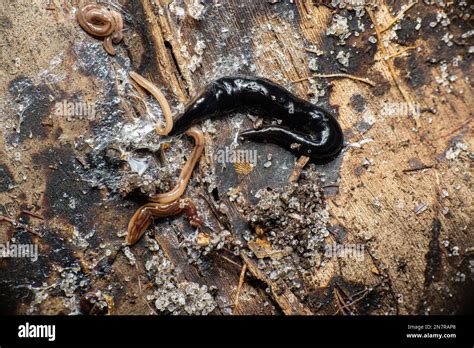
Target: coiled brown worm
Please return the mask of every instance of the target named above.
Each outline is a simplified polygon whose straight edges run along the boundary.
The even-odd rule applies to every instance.
[[[123,20],[121,14],[116,11],[108,9],[97,4],[88,4],[78,10],[76,17],[81,28],[91,35],[98,37],[105,37],[103,44],[105,50],[111,55],[115,55],[116,53],[115,49],[112,44],[113,43],[118,44],[123,38]]]

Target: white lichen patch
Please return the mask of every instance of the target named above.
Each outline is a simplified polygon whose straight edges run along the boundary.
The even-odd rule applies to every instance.
[[[189,16],[195,19],[196,20],[201,20],[203,16],[205,11],[205,7],[203,4],[202,0],[190,0],[187,5],[187,9]]]
[[[351,10],[355,11],[357,17],[361,17],[363,16],[365,12],[364,8],[366,5],[370,5],[372,2],[369,0],[354,0],[350,1],[344,0],[331,0],[331,6],[335,8]]]
[[[461,154],[463,152],[468,152],[469,146],[461,141],[457,141],[452,144],[448,149],[445,154],[445,158],[449,160],[454,160],[458,158]]]
[[[439,70],[440,74],[436,76],[435,75],[435,79],[436,83],[442,87],[446,88],[447,93],[452,93],[454,90],[454,82],[458,79],[457,75],[454,74],[450,72],[450,70],[448,62],[444,61],[442,61],[439,67]],[[458,61],[459,60],[455,57],[453,60],[452,65],[457,67]]]
[[[130,265],[134,266],[136,263],[136,259],[134,255],[128,246],[127,246],[122,249],[124,254],[128,260],[130,264]]]
[[[330,35],[335,36],[339,38],[339,43],[341,44],[345,44],[345,40],[351,35],[351,33],[349,29],[348,20],[347,18],[338,14],[335,14],[332,19],[332,22],[328,28],[326,32],[327,35]]]
[[[34,297],[27,311],[27,314],[35,314],[44,311],[43,306],[53,300],[53,297],[62,304],[55,309],[51,309],[51,314],[59,314],[53,311],[60,309],[62,313],[65,309],[69,311],[68,314],[72,315],[79,314],[79,291],[87,286],[87,282],[81,279],[81,267],[77,264],[70,267],[64,268],[57,266],[55,268],[59,275],[58,279],[51,284],[43,283],[42,286],[36,287],[28,284],[28,289],[30,290]],[[61,295],[61,297],[58,297],[58,290]]]
[[[195,232],[185,237],[181,245],[186,250],[188,257],[188,262],[189,262],[198,266],[202,264],[203,257],[223,248],[225,246],[226,246],[232,234],[228,230],[223,230],[218,232],[213,230],[206,233],[206,243],[200,243],[200,236],[203,233],[196,230]]]
[[[348,67],[349,65],[349,60],[350,56],[351,56],[349,52],[345,52],[341,50],[342,51],[339,51],[336,57],[336,58],[341,65],[345,67]]]
[[[204,40],[197,40],[194,49],[195,54],[190,58],[190,62],[188,65],[189,70],[192,72],[196,71],[196,69],[200,67],[202,62],[202,57],[204,50],[206,47]]]
[[[212,312],[216,307],[215,298],[211,295],[210,290],[206,285],[200,285],[189,281],[180,282],[178,279],[179,272],[171,262],[159,250],[151,259],[146,262],[145,266],[149,278],[153,280],[154,284],[153,292],[147,296],[147,300],[153,301],[156,308],[160,313],[176,315],[206,315]]]
[[[243,237],[251,244],[257,246],[251,249],[259,257],[258,265],[268,276],[273,281],[282,281],[297,294],[303,294],[302,283],[302,274],[306,273],[306,269],[317,265],[317,260],[321,259],[320,251],[329,235],[329,214],[323,198],[318,173],[311,167],[301,174],[300,181],[296,184],[288,184],[287,186],[270,190],[266,189],[259,190],[254,196],[259,199],[259,203],[246,209],[245,214],[249,222],[256,232]],[[262,233],[265,241],[261,241]]]

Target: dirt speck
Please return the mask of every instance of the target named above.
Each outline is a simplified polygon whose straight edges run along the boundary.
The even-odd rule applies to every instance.
[[[355,94],[351,96],[350,100],[350,104],[353,109],[358,113],[361,113],[365,111],[367,107],[367,102],[365,98],[360,94]]]

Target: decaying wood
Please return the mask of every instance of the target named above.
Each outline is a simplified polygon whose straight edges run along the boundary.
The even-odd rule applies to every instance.
[[[162,257],[175,266],[177,282],[203,285],[216,300],[215,314],[437,314],[462,312],[473,286],[472,162],[472,53],[467,53],[472,38],[461,36],[470,29],[466,20],[452,17],[448,28],[430,26],[440,8],[419,2],[402,8],[402,2],[382,1],[358,20],[354,12],[309,0],[271,2],[234,0],[206,2],[201,9],[199,1],[121,1],[115,7],[124,15],[124,42],[118,46],[115,59],[106,55],[99,42],[82,31],[73,17],[79,2],[52,1],[50,8],[42,2],[2,2],[0,12],[0,95],[2,99],[0,150],[0,242],[38,243],[41,257],[34,263],[20,259],[0,259],[0,313],[78,314],[86,293],[104,300],[105,314],[159,314],[150,297],[157,286],[145,264],[159,253],[148,246],[157,241]],[[110,194],[108,187],[94,188],[82,179],[85,172],[92,170],[87,157],[93,146],[87,140],[100,134],[94,127],[110,115],[100,113],[99,120],[59,117],[54,113],[54,102],[65,100],[95,101],[98,105],[118,97],[117,108],[124,111],[117,120],[131,120],[132,108],[127,104],[119,74],[125,65],[154,82],[166,95],[176,114],[207,83],[220,75],[248,74],[268,77],[307,99],[318,93],[315,83],[325,90],[317,103],[337,114],[348,144],[337,161],[315,166],[325,177],[326,198],[332,226],[327,242],[365,246],[363,260],[320,257],[302,278],[306,296],[299,297],[287,286],[270,279],[258,266],[257,256],[225,247],[205,256],[199,267],[191,263],[181,235],[190,236],[195,232],[181,217],[156,222],[149,239],[130,249],[133,257],[124,249],[122,233],[139,202],[130,197]],[[266,187],[277,188],[297,180],[309,166],[289,153],[273,144],[246,144],[248,149],[257,149],[261,157],[256,168],[242,176],[231,167],[203,159],[194,174],[189,192],[215,231],[229,230],[231,242],[245,249],[244,231],[250,229],[239,206],[227,193],[240,192],[245,205],[259,204],[254,193]],[[365,30],[347,37],[344,45],[326,32],[337,14],[363,22]],[[207,134],[207,150],[228,147],[237,133],[231,120],[218,123],[216,135]],[[385,116],[380,112],[389,103],[419,104],[421,115]],[[211,193],[202,179],[207,168],[215,168],[216,186]],[[335,57],[341,49],[352,54],[345,68]],[[19,224],[40,230],[38,237],[9,223],[21,218]],[[460,44],[447,45],[443,37],[449,31]],[[328,79],[323,76],[350,76],[360,78],[366,83],[348,78]],[[408,39],[387,41],[395,31]],[[312,60],[317,59],[318,71],[308,70]],[[252,127],[250,119],[244,118],[243,127]],[[248,269],[242,286],[242,265]],[[270,153],[272,166],[263,167]],[[414,29],[418,18],[422,19],[421,29]],[[239,305],[232,309],[237,293]],[[103,313],[97,304],[93,313]]]
[[[263,282],[268,285],[272,294],[274,299],[280,307],[280,308],[285,315],[308,315],[312,314],[310,310],[302,305],[295,296],[290,290],[284,287],[283,289],[276,284],[272,281],[263,273],[257,268],[256,262],[244,254],[241,255],[241,256],[248,268],[252,275]]]

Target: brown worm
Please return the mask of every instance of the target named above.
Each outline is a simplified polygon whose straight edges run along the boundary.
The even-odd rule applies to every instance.
[[[123,40],[123,20],[121,14],[116,11],[111,11],[113,18],[114,16],[116,27],[116,31],[115,29],[112,35],[112,42],[116,44]]]
[[[170,203],[147,203],[139,208],[132,217],[129,223],[126,239],[126,245],[134,245],[143,235],[150,224],[153,218],[168,217],[184,212],[189,221],[192,226],[199,226],[203,223],[197,214],[197,211],[191,199],[187,198],[183,198]]]
[[[190,157],[183,168],[179,176],[178,181],[174,188],[168,192],[154,195],[150,196],[149,199],[151,202],[164,203],[169,203],[174,201],[181,197],[185,191],[190,179],[192,172],[202,153],[204,148],[204,137],[202,132],[198,128],[193,127],[188,130],[185,134],[192,137],[195,142],[195,146],[192,152]]]
[[[123,30],[123,22],[121,14],[116,11],[108,9],[97,4],[89,4],[79,9],[76,16],[79,24],[85,31],[91,35],[98,37],[105,37],[103,44],[105,49],[109,54],[114,55],[116,54],[115,48],[112,45],[112,43],[119,43],[123,37],[122,28]]]
[[[112,43],[118,44],[123,38],[123,31],[122,33],[123,26],[123,22],[122,17],[118,12],[114,11],[110,11],[115,23],[116,27],[116,28],[111,35],[106,37],[103,44],[105,49],[109,54],[114,55],[116,54],[115,48],[113,47]]]
[[[162,110],[165,121],[164,127],[158,124],[155,126],[156,132],[160,135],[168,135],[173,127],[173,121],[169,104],[162,92],[153,84],[142,76],[134,72],[130,72],[129,75],[136,83],[145,89],[156,98]]]

